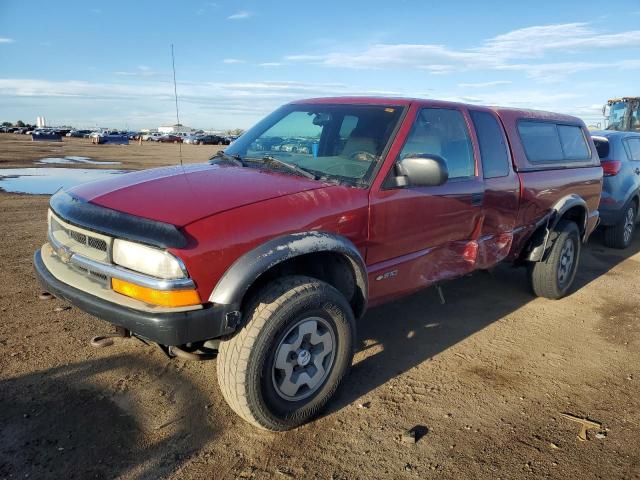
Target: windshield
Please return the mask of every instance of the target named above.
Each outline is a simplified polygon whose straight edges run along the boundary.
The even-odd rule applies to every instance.
[[[633,131],[640,131],[640,102],[634,101],[627,102],[622,101],[611,103],[608,118],[608,123],[607,130]],[[632,108],[631,114],[627,111]]]
[[[333,178],[358,184],[369,181],[401,116],[402,108],[397,106],[345,105],[324,105],[300,104],[285,106],[267,117],[246,133],[225,150],[227,154],[249,159],[260,159],[271,157],[297,166],[315,174],[320,178]]]
[[[610,108],[608,121],[608,125],[607,129],[614,130],[622,129],[622,125],[625,115],[627,108],[627,104],[624,102],[617,102],[612,104],[611,104]]]

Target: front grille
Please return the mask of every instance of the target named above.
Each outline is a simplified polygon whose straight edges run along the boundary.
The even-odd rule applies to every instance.
[[[105,240],[103,240],[93,237],[87,237],[87,245],[91,247],[92,248],[105,252],[107,251],[107,244]]]
[[[50,234],[54,239],[58,243],[65,247],[72,252],[76,253],[101,262],[110,263],[109,252],[109,246],[112,238],[72,225],[68,224],[54,214],[50,213]]]
[[[82,233],[80,231],[68,228],[63,225],[56,219],[52,217],[52,229],[62,231],[73,240],[78,243],[103,252],[107,252],[107,242],[104,240],[88,234]]]
[[[59,226],[59,228],[61,228],[65,230],[68,235],[73,239],[79,243],[86,244],[87,242],[87,236],[78,232],[71,230],[64,229],[64,227]]]

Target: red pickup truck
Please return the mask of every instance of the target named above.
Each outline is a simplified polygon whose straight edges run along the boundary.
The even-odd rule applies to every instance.
[[[50,200],[48,243],[35,253],[35,269],[45,290],[137,336],[158,343],[170,356],[195,356],[214,350],[218,352],[217,376],[224,396],[235,412],[258,427],[286,431],[309,420],[328,402],[350,367],[356,338],[355,321],[369,307],[506,260],[528,268],[534,294],[559,299],[569,291],[578,265],[581,247],[596,226],[603,174],[596,150],[582,120],[565,115],[426,100],[375,98],[326,98],[293,102],[278,109],[205,164],[155,169],[123,175],[57,192]]]

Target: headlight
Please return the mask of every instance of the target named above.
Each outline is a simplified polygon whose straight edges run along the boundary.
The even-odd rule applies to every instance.
[[[178,259],[166,251],[136,243],[117,239],[115,239],[113,245],[113,250],[112,254],[114,263],[129,269],[156,277],[166,279],[184,278],[185,274]]]

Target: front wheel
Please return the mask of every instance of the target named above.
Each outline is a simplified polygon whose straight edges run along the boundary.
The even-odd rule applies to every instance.
[[[217,373],[219,385],[228,404],[240,417],[261,428],[276,431],[289,430],[305,423],[317,415],[332,397],[351,365],[355,338],[355,323],[352,311],[344,296],[327,283],[309,277],[293,276],[276,280],[257,295],[246,313],[247,323],[234,337],[221,343],[218,356]]]
[[[553,242],[549,252],[544,260],[530,264],[529,271],[530,284],[535,295],[552,299],[559,299],[566,295],[572,284],[576,274],[579,261],[581,246],[579,229],[574,222],[562,220],[557,225],[551,235],[549,240]]]
[[[635,203],[632,201],[625,209],[621,220],[616,224],[605,228],[604,235],[604,242],[607,247],[621,249],[625,249],[630,245],[635,229],[637,212]]]

